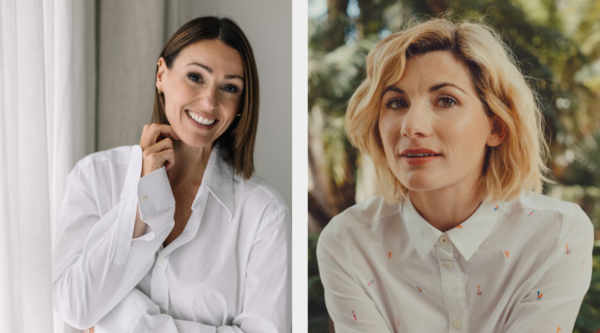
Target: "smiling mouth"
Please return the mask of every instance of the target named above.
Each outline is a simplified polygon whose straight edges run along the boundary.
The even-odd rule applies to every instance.
[[[196,122],[202,125],[209,126],[213,124],[218,120],[214,119],[208,119],[191,112],[188,110],[186,110],[186,113]]]

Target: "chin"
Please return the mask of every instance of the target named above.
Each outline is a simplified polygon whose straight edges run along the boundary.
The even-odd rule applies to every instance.
[[[440,182],[434,180],[429,175],[423,174],[423,172],[418,171],[414,172],[415,171],[403,174],[401,178],[398,178],[402,184],[410,191],[427,191],[434,190],[440,187]]]
[[[202,148],[207,146],[211,147],[213,142],[214,141],[208,140],[205,138],[199,137],[195,135],[182,135],[184,136],[180,136],[182,142],[186,145],[190,147],[198,148]]]

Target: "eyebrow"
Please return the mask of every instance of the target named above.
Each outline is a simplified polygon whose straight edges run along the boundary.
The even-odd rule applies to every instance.
[[[444,87],[449,86],[455,87],[464,93],[467,94],[463,89],[456,85],[452,83],[446,82],[442,82],[444,83],[437,84],[429,88],[429,92],[434,92]],[[391,86],[389,87],[383,91],[382,97],[386,92],[391,91],[396,92],[400,94],[406,94],[406,92],[402,89],[395,86]]]
[[[193,62],[183,66],[186,67],[190,65],[196,65],[203,68],[211,74],[213,73],[213,70],[209,67],[203,64],[197,62]],[[243,81],[244,81],[243,77],[242,77],[238,75],[227,75],[226,74],[225,79],[230,79],[237,78]]]
[[[442,88],[447,86],[451,86],[456,88],[463,92],[464,94],[468,94],[463,89],[453,83],[445,82],[430,87],[429,92],[433,92],[438,90]]]

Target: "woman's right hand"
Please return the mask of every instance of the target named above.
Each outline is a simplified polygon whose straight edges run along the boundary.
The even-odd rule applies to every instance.
[[[170,126],[163,124],[153,123],[151,124],[144,125],[143,132],[140,141],[140,145],[142,149],[143,160],[141,177],[142,177],[160,168],[164,165],[167,170],[175,164],[172,138],[179,141],[180,139]]]

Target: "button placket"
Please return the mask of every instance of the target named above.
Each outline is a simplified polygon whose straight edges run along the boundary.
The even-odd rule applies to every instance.
[[[162,250],[157,251],[156,260],[152,271],[151,284],[151,300],[158,305],[162,312],[168,312],[168,293],[169,295],[168,285],[166,279],[166,272],[168,264],[169,258],[169,254],[164,249]]]
[[[455,265],[454,252],[454,246],[452,245],[448,236],[444,234],[440,236],[435,246],[435,252],[439,263],[442,294],[445,306],[448,314],[450,330],[452,332],[465,332],[469,329],[465,326],[466,321],[466,305],[463,298],[464,290],[464,283],[462,283],[462,277],[459,265]]]

